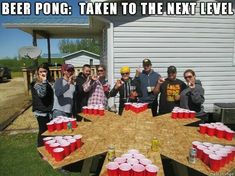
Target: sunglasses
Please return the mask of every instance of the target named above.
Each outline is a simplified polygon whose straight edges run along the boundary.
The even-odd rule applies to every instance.
[[[191,79],[192,78],[191,74],[190,76],[186,76],[183,78],[188,79],[188,78]]]
[[[129,75],[129,71],[128,73],[121,73],[121,75]]]
[[[104,70],[98,70],[98,72],[104,72]]]

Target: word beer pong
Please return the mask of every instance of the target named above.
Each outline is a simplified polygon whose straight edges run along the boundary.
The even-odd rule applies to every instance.
[[[217,138],[224,139],[231,141],[233,138],[235,132],[228,127],[222,123],[221,122],[217,122],[215,123],[211,123],[199,124],[199,132],[202,134],[206,134],[210,136],[216,136]]]
[[[130,150],[129,149],[128,153],[124,154],[120,157],[117,157],[113,162],[109,162],[106,167],[107,168],[108,176],[157,176],[159,169],[157,166],[153,165],[151,160],[147,159],[143,154],[140,154],[138,150],[134,149]]]
[[[104,116],[105,111],[103,106],[99,105],[98,106],[96,105],[92,106],[84,106],[83,108],[83,112],[84,114],[95,115]]]
[[[196,113],[194,112],[196,111],[192,111],[185,109],[177,107],[176,107],[172,110],[171,117],[174,119],[178,119],[191,118],[195,118]]]
[[[59,131],[64,130],[62,129],[66,130],[70,128],[76,128],[77,126],[77,124],[76,119],[72,118],[70,118],[62,116],[59,116],[55,118],[48,123],[47,124],[47,128],[49,132],[52,132],[56,130]]]
[[[197,150],[197,158],[204,162],[205,164],[209,166],[211,170],[216,171],[214,172],[218,171],[227,164],[228,164],[234,160],[235,156],[235,147],[233,146],[225,146],[218,144],[213,144],[208,142],[204,142],[194,141],[192,143],[193,147]]]
[[[139,113],[144,111],[148,108],[148,104],[146,103],[125,103],[125,109],[126,111],[130,110],[136,113]]]
[[[45,148],[48,152],[48,153],[52,155],[52,156],[57,162],[62,160],[66,157],[68,156],[77,149],[81,148],[82,144],[81,138],[82,140],[82,135],[76,135],[74,136],[66,136],[62,137],[62,136],[51,137],[47,137],[43,138]]]

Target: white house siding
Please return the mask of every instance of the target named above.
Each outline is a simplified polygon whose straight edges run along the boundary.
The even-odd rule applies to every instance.
[[[90,64],[90,59],[94,60],[93,61],[93,65],[98,65],[100,64],[100,60],[94,58],[86,55],[80,55],[80,56],[72,58],[73,59],[65,60],[66,65],[67,64],[71,64],[75,66],[76,67],[80,67],[84,65],[85,64]]]
[[[197,14],[193,16],[169,16],[165,15],[159,16],[141,16],[140,14],[136,16],[126,16],[106,17],[113,22],[114,26],[113,53],[114,57],[114,80],[120,78],[119,70],[122,66],[127,65],[131,67],[133,77],[136,68],[142,65],[143,58],[146,57],[152,60],[154,70],[158,72],[165,77],[167,67],[174,64],[178,70],[178,77],[183,80],[183,76],[182,75],[185,70],[190,68],[196,71],[197,78],[201,80],[205,91],[205,96],[206,100],[204,104],[207,111],[212,111],[213,103],[218,102],[235,102],[235,65],[233,64],[235,52],[235,16],[201,16],[197,11]]]

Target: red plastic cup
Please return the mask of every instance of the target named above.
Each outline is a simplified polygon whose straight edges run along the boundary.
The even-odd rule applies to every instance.
[[[151,164],[152,165],[147,165],[146,168],[146,172],[145,176],[157,176],[157,174],[159,170],[160,169],[156,166]]]
[[[228,158],[228,154],[226,152],[222,151],[218,151],[214,153],[217,153],[215,154],[221,157],[222,158],[220,163],[220,167],[224,167],[225,165],[228,161],[227,162]]]
[[[99,114],[98,107],[94,107],[93,110],[93,114],[95,115]]]
[[[53,122],[49,122],[48,124],[47,122],[47,128],[49,132],[51,132],[55,131],[55,124]]]
[[[68,142],[64,142],[59,145],[64,149],[64,153],[65,157],[69,155],[71,152],[70,147],[70,143]]]
[[[214,136],[215,134],[215,127],[211,125],[208,125],[207,128],[207,134],[210,136]]]
[[[225,139],[231,141],[232,140],[235,133],[233,130],[225,130],[225,136],[224,134]]]
[[[61,145],[58,143],[53,143],[49,145],[49,149],[48,151],[53,157],[54,155],[53,151],[56,147],[57,148]]]
[[[213,144],[209,142],[204,142],[202,143],[205,147],[209,147],[213,146]]]
[[[62,121],[56,121],[55,123],[56,129],[57,131],[61,131],[63,129],[63,125]]]
[[[202,159],[203,154],[203,150],[207,149],[208,148],[202,145],[198,145],[197,148],[197,158]]]
[[[136,164],[139,164],[139,160],[133,158],[129,158],[128,160],[127,158],[127,163],[131,165],[132,166]]]
[[[194,141],[192,142],[193,148],[197,149],[197,147],[198,145],[202,145],[202,143],[198,141]]]
[[[230,149],[232,152],[232,156],[234,160],[235,154],[235,147],[233,146],[227,146],[223,147],[226,149]]]
[[[70,142],[70,151],[73,152],[76,150],[77,146],[77,144],[76,139],[69,139],[68,142]]]
[[[206,134],[207,132],[207,125],[205,124],[199,124],[199,132],[202,134]]]
[[[77,148],[80,148],[82,144],[81,138],[82,140],[82,135],[76,135],[75,134],[74,139],[76,139]]]
[[[82,109],[82,111],[84,114],[88,114],[88,107],[86,106],[85,105]]]
[[[125,159],[126,159],[126,161],[134,156],[132,155],[134,154],[123,154],[121,157]]]
[[[89,115],[93,114],[93,107],[88,107],[88,114],[91,114]]]
[[[145,166],[150,165],[148,164],[152,164],[152,161],[146,158],[142,159],[141,158],[139,162],[141,162],[139,163]]]
[[[71,125],[72,123],[72,128],[76,128],[77,126],[77,124],[76,119],[70,119]]]
[[[106,167],[108,172],[108,176],[119,176],[119,168],[118,170],[119,166],[118,163],[114,162],[109,162]]]
[[[190,112],[189,111],[185,111],[184,114],[184,118],[190,118]]]
[[[144,110],[148,109],[148,103],[143,103],[144,107]]]
[[[67,127],[69,120],[63,120],[63,129],[66,130],[67,130]]]
[[[48,152],[49,150],[49,145],[53,143],[57,143],[56,142],[55,140],[50,140],[45,142],[45,147]]]
[[[209,155],[210,163],[210,169],[214,171],[215,171],[215,172],[220,170],[220,163],[222,159],[220,156],[213,154],[211,155]]]
[[[131,106],[131,103],[125,103],[125,109],[126,111],[130,110]]]
[[[104,84],[103,87],[104,92],[108,92],[109,90],[109,85],[108,84]]]
[[[171,117],[174,119],[178,118],[178,112],[176,111],[172,111]]]
[[[209,150],[213,152],[215,152],[220,150],[220,148],[212,146],[208,147]]]
[[[120,157],[118,157],[114,159],[114,162],[118,163],[119,165],[126,162],[126,158]]]
[[[216,132],[215,133],[217,137],[221,139],[222,138],[224,138],[225,134],[225,130],[223,128],[219,127],[218,126],[215,130]]]
[[[196,116],[196,112],[194,111],[189,111],[189,118],[195,118]]]
[[[183,111],[178,111],[178,118],[184,118],[184,116],[185,112]]]
[[[230,163],[228,162],[233,161],[234,157],[233,156],[233,152],[232,148],[224,148],[219,151],[222,151],[228,154],[227,158],[226,163]]]
[[[135,155],[133,154],[138,154],[139,152],[139,150],[135,149],[130,149],[130,151],[129,149],[127,153],[130,154]]]
[[[215,153],[207,149],[204,149],[203,151],[202,158],[201,158],[203,162],[207,165],[209,165],[209,159],[210,161],[209,156],[210,155]]]
[[[43,138],[43,140],[44,146],[46,142],[54,139],[53,137],[47,137]]]
[[[132,167],[133,172],[133,176],[145,176],[145,167],[143,165],[139,164],[134,164]]]
[[[119,176],[131,176],[131,165],[127,163],[124,163],[120,165],[119,168]]]
[[[134,158],[139,160],[144,159],[145,159],[145,156],[143,154],[137,153],[138,154],[133,154],[133,156]]]
[[[104,108],[99,108],[98,111],[100,116],[104,116]]]
[[[56,148],[53,150],[53,156],[54,154],[55,161],[58,161],[56,162],[63,160],[65,156],[64,153],[64,149],[62,148]]]

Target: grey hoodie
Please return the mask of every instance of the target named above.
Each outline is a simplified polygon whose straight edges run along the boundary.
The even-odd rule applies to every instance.
[[[204,95],[204,90],[200,82],[197,81],[194,89],[192,89],[189,87],[188,87],[181,92],[180,97],[180,107],[183,108],[195,111],[197,116],[201,116],[201,115],[205,114],[204,109],[202,105],[203,104],[205,100]]]

